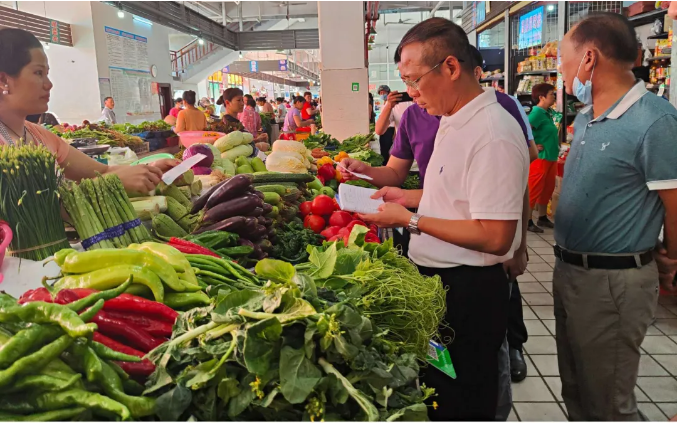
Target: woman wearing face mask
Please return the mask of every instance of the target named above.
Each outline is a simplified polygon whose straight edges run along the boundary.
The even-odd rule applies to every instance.
[[[87,156],[41,126],[27,121],[27,116],[46,112],[53,84],[48,77],[49,68],[47,57],[39,40],[29,32],[20,29],[6,28],[0,30],[0,145],[16,145],[20,139],[32,144],[42,144],[56,155],[57,161],[64,171],[66,178],[76,181],[86,178],[93,178],[100,174],[118,174],[127,192],[146,193],[154,189],[160,181],[163,172],[176,165],[177,160],[162,160],[147,166],[107,166]]]
[[[401,98],[401,94],[393,94],[391,97],[391,89],[386,85],[381,85],[378,89],[378,93],[382,101],[381,112],[378,120],[376,123],[375,130],[379,137],[380,154],[383,156],[386,164],[390,156],[390,151],[392,147],[396,128],[395,121],[390,118],[392,108]]]

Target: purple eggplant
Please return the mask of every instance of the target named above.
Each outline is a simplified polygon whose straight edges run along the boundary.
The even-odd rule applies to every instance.
[[[245,238],[240,238],[238,241],[238,245],[245,246],[249,246],[253,248],[255,248],[255,246],[253,242]]]
[[[266,226],[265,224],[266,222],[265,217],[261,216],[257,218],[259,226],[260,225]]]
[[[235,231],[241,238],[243,237],[249,239],[251,234],[255,231],[258,225],[258,221],[256,217],[245,217],[245,223]]]
[[[205,207],[211,195],[224,184],[228,181],[227,180],[221,182],[217,184],[212,187],[198,198],[194,203],[190,213],[193,214],[197,213]]]
[[[256,229],[249,234],[249,236],[245,236],[249,239],[253,241],[259,240],[263,236],[268,234],[268,231],[266,227],[261,225],[257,225]]]
[[[207,209],[213,208],[217,205],[236,198],[247,192],[247,189],[252,185],[252,179],[250,175],[241,174],[233,177],[228,180],[215,191],[210,196],[206,204]]]
[[[257,191],[253,186],[249,186],[251,187],[248,187],[247,192],[248,192],[253,194],[257,192]]]
[[[247,214],[247,216],[254,217],[258,217],[262,216],[263,212],[263,208],[259,207],[257,207],[251,212]]]
[[[274,221],[270,218],[265,217],[263,222],[262,224],[260,219],[259,218],[259,223],[264,225],[265,226],[269,228],[272,226],[273,222]]]
[[[259,198],[264,199],[265,197],[264,193],[259,191],[255,191],[254,194],[255,196],[256,194]]]
[[[267,203],[264,203],[262,207],[263,209],[263,214],[267,215],[269,213],[273,211],[273,206]]]
[[[199,234],[207,231],[216,230],[234,232],[245,225],[246,221],[245,217],[241,216],[234,216],[223,220],[214,224],[208,226],[204,226],[192,233]]]
[[[254,195],[246,194],[245,195],[220,203],[213,207],[207,210],[204,216],[203,221],[207,223],[214,223],[230,217],[246,215],[263,204],[263,201]]]
[[[261,240],[260,240],[255,243],[262,251],[267,253],[271,250],[273,246],[271,242],[267,239],[263,239]]]

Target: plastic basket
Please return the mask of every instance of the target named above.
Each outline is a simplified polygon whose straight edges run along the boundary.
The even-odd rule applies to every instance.
[[[184,131],[179,134],[179,138],[180,142],[184,147],[188,147],[193,144],[200,143],[207,143],[212,144],[218,139],[226,135],[227,134],[219,132],[211,131]]]

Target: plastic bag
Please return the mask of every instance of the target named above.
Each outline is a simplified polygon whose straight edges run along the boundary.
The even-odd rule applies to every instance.
[[[122,147],[124,148],[117,147],[113,147],[108,152],[108,165],[129,165],[134,162],[138,160],[137,154],[128,147]]]

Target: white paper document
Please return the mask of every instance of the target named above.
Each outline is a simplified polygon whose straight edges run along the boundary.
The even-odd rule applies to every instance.
[[[344,170],[361,179],[366,180],[372,180],[373,178],[367,175],[359,173],[353,172],[349,170],[339,163],[337,163],[337,167],[338,167]]]
[[[378,191],[377,190],[355,186],[347,184],[340,184],[338,190],[339,204],[342,210],[358,213],[367,214],[377,213],[379,207],[383,202],[382,198],[376,199],[372,199],[371,196]]]

